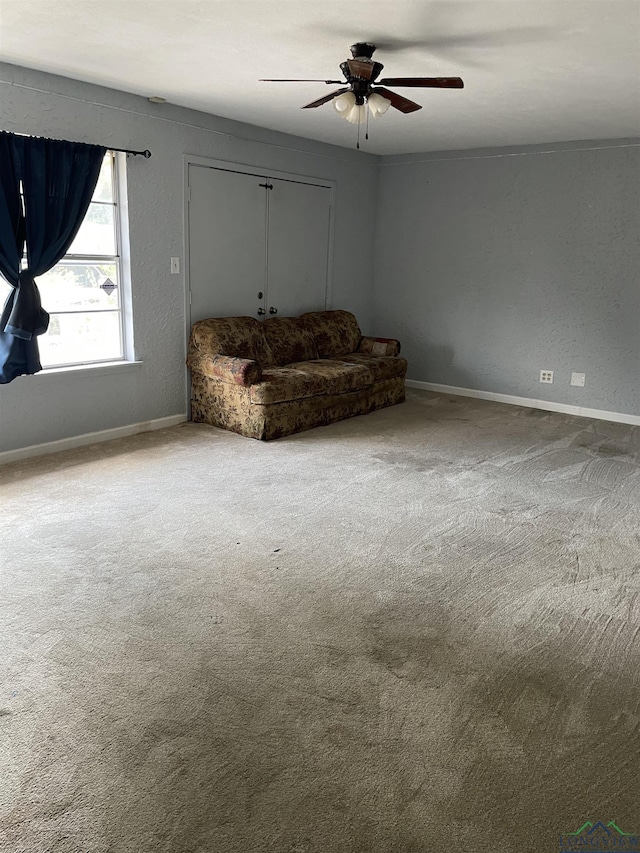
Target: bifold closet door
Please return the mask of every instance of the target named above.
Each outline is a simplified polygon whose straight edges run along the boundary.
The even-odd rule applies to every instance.
[[[191,305],[191,322],[212,317],[237,316],[257,316],[258,309],[265,305],[265,298],[259,299],[258,295],[266,290],[266,199],[265,179],[258,176],[201,166],[189,165],[189,278]]]
[[[277,312],[278,316],[296,316],[306,311],[321,310],[326,307],[327,297],[329,244],[331,205],[331,189],[327,187],[269,178],[268,207],[267,315]]]

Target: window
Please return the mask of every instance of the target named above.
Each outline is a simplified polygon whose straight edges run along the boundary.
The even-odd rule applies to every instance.
[[[49,330],[38,338],[42,367],[49,368],[124,360],[126,350],[121,259],[120,211],[118,204],[117,157],[109,150],[104,158],[95,191],[83,223],[67,255],[47,273],[37,278],[43,306],[50,315]],[[7,285],[1,301],[11,288]]]

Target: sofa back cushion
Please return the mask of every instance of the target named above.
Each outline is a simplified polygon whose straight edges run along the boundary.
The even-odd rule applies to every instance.
[[[265,340],[262,323],[251,317],[231,317],[229,318],[214,318],[198,321],[192,325],[190,348],[194,348],[204,354],[212,356],[218,355],[231,356],[259,361],[262,365],[271,363],[270,355]]]
[[[320,358],[327,358],[355,352],[358,348],[362,335],[356,319],[352,313],[342,310],[332,310],[307,313],[302,315],[300,319],[306,326],[313,336]]]
[[[266,344],[271,356],[270,365],[281,366],[295,362],[312,360],[318,358],[318,353],[313,335],[304,323],[299,318],[289,317],[267,319],[262,323]]]

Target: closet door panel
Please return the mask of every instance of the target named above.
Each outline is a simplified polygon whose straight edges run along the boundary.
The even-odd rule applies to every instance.
[[[269,182],[273,187],[268,194],[268,257],[267,312],[276,309],[279,316],[296,316],[306,311],[321,310],[326,307],[327,295],[329,242],[331,206],[331,189],[326,187],[269,178]]]
[[[266,291],[266,200],[265,179],[258,176],[199,166],[189,165],[189,279],[191,294],[191,323],[201,319],[224,316],[258,316],[258,308],[264,308],[265,299],[260,300],[257,293]]]

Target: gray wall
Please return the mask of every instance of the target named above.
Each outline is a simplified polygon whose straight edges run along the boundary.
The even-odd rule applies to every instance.
[[[134,148],[152,148],[153,158],[127,160],[136,355],[143,363],[138,369],[119,373],[92,371],[21,377],[0,389],[0,449],[7,450],[185,412],[183,278],[169,275],[169,256],[183,254],[183,154],[190,154],[337,181],[332,305],[355,311],[365,332],[399,336],[409,360],[409,376],[414,379],[640,415],[640,148],[619,141],[380,158],[284,135],[168,105],[156,107],[142,98],[0,63],[0,127],[6,130]],[[585,389],[569,387],[571,370],[588,374]],[[553,386],[538,383],[539,369],[555,370]],[[375,233],[375,273],[372,260]]]
[[[636,139],[485,151],[467,151],[382,158],[380,173],[374,301],[376,333],[400,337],[412,379],[640,415],[640,152]],[[570,387],[571,371],[587,373],[585,388]],[[554,385],[539,384],[540,369],[555,370]]]
[[[337,181],[332,303],[355,312],[364,330],[370,331],[372,314],[370,300],[378,170],[378,157],[261,129],[169,105],[154,106],[144,98],[0,63],[0,128],[10,131],[137,149],[151,148],[152,159],[128,158],[128,193],[136,357],[143,362],[139,369],[112,374],[91,371],[22,377],[0,388],[0,450],[8,450],[86,433],[142,422],[185,412],[185,358],[184,277],[169,275],[170,256],[183,256],[183,154],[190,154]]]

